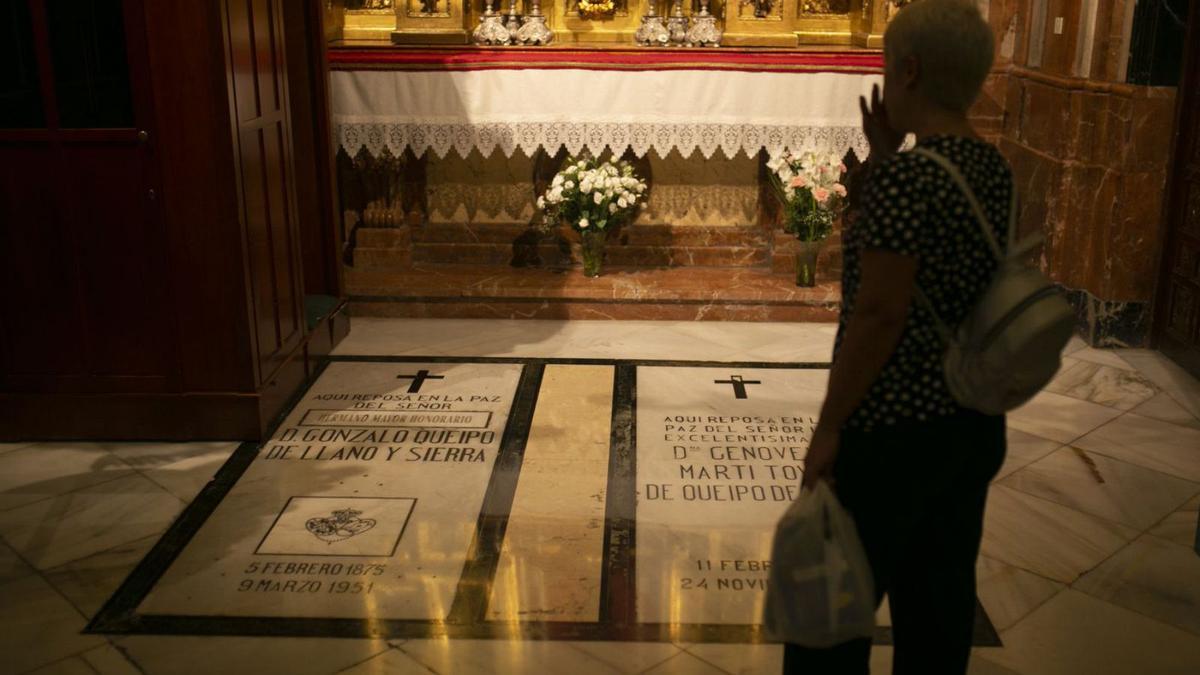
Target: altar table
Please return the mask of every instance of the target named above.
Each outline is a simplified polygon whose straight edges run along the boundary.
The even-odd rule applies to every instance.
[[[876,51],[706,50],[607,50],[571,48],[445,49],[339,49],[331,52],[333,117],[338,144],[352,157],[364,148],[373,155],[432,152],[442,158],[453,149],[464,158],[475,149],[486,157],[498,150],[510,158],[517,149],[530,157],[540,148],[552,154],[563,148],[574,155],[586,149],[597,154],[607,148],[619,155],[629,150],[641,158],[652,149],[661,157],[676,149],[685,157],[698,151],[707,159],[720,149],[726,157],[813,149],[868,154],[857,100],[882,81],[882,54]]]

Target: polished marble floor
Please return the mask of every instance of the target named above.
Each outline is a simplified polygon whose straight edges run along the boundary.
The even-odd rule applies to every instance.
[[[779,671],[780,649],[735,632],[756,614],[755,565],[763,545],[757,527],[777,508],[771,490],[788,490],[793,441],[817,406],[833,335],[830,325],[642,322],[552,322],[359,319],[333,362],[261,454],[230,444],[0,444],[0,673],[771,673]],[[1010,417],[1010,455],[992,490],[979,573],[979,600],[1003,647],[977,647],[972,673],[1200,673],[1200,559],[1195,550],[1200,504],[1200,385],[1153,351],[1094,351],[1077,342],[1069,347],[1061,376],[1030,405]],[[92,634],[82,630],[114,595],[132,605],[144,632],[225,632],[231,635]],[[761,435],[765,463],[693,454],[712,445],[712,435]],[[653,635],[595,634],[615,619],[659,627]],[[190,525],[179,514],[208,513],[187,543],[155,546]],[[161,567],[162,578],[117,591],[139,564]],[[465,615],[493,628],[475,636],[438,628]],[[260,560],[309,561],[315,574],[299,576]],[[402,621],[377,625],[356,620],[366,606]],[[873,672],[889,672],[890,647],[873,651]],[[519,474],[504,471],[518,443],[523,455]],[[723,590],[681,589],[708,577]],[[508,514],[503,538],[488,513]],[[557,626],[555,635],[533,635],[528,625]],[[506,430],[505,417],[527,420],[519,433]],[[352,439],[337,429],[381,429]],[[613,459],[619,441],[637,452]],[[707,626],[707,632],[661,629],[671,626]],[[708,563],[736,574],[709,574]],[[439,435],[414,435],[436,425]]]

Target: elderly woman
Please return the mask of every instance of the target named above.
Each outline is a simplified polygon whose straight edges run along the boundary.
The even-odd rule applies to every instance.
[[[878,600],[888,595],[895,643],[894,673],[949,674],[967,672],[976,603],[975,571],[989,482],[1001,467],[1006,450],[1004,417],[989,417],[959,406],[946,386],[942,366],[943,348],[933,315],[917,299],[921,290],[948,324],[957,325],[979,299],[997,266],[963,193],[941,167],[925,156],[898,151],[906,134],[915,134],[918,147],[939,153],[958,167],[982,204],[999,243],[1005,243],[1013,183],[1010,170],[998,151],[977,136],[966,117],[992,65],[994,38],[974,3],[967,0],[919,0],[899,11],[885,35],[885,79],[881,101],[877,87],[870,103],[861,101],[871,154],[861,181],[867,188],[846,228],[841,322],[827,395],[806,462],[805,485],[826,479],[855,520],[875,577]],[[868,673],[870,640],[860,640],[822,651],[786,646],[785,673]]]

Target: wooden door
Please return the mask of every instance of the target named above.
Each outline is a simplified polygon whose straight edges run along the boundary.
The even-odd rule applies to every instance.
[[[1200,379],[1200,12],[1192,12],[1189,36],[1185,43],[1188,52],[1184,78],[1179,89],[1179,116],[1173,167],[1167,203],[1167,228],[1155,320],[1155,341],[1158,348]]]
[[[279,0],[222,0],[222,10],[230,68],[229,93],[237,162],[236,171],[245,239],[247,284],[250,291],[250,308],[258,359],[256,364],[260,383],[268,381],[304,337],[303,309],[292,142],[283,13]]]
[[[0,322],[0,386],[9,391],[148,392],[169,390],[177,381],[173,331],[169,319],[170,287],[165,283],[166,249],[156,201],[153,130],[141,0],[6,0],[0,3],[0,25],[5,28],[0,47],[0,65],[7,71],[0,88],[0,293],[6,314]]]

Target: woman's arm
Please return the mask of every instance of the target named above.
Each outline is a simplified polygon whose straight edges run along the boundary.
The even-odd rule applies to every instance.
[[[806,459],[804,486],[812,487],[818,479],[830,479],[838,447],[840,430],[865,397],[894,351],[902,335],[913,297],[913,290],[918,263],[916,258],[878,249],[866,249],[861,256],[861,280],[853,314],[847,324],[836,362],[831,372],[827,393],[820,420]]]

